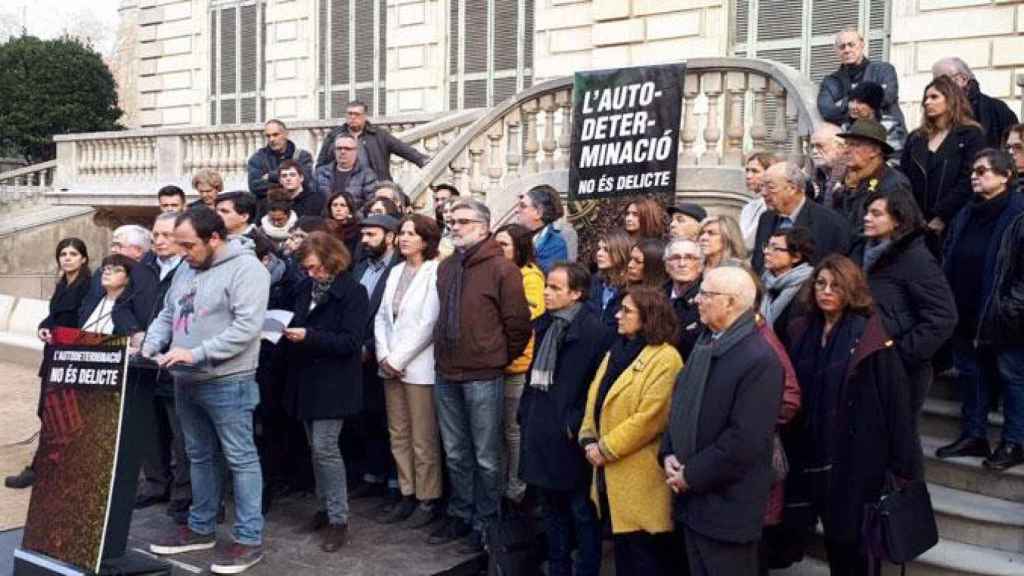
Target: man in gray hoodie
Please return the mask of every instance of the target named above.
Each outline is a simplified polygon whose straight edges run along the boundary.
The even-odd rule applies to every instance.
[[[165,297],[164,308],[151,324],[142,348],[142,355],[154,358],[174,375],[176,404],[191,466],[193,500],[187,525],[149,548],[155,554],[171,554],[214,548],[216,541],[216,519],[222,491],[218,452],[222,449],[234,482],[235,513],[234,544],[219,553],[210,568],[214,574],[239,574],[262,559],[262,475],[253,437],[252,414],[260,399],[255,376],[258,360],[260,335],[269,296],[269,274],[250,248],[237,239],[229,239],[223,219],[208,207],[197,207],[177,216],[174,233],[188,266],[179,269]]]

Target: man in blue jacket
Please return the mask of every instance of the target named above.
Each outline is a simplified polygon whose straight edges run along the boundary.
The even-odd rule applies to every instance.
[[[278,170],[282,162],[289,159],[297,161],[302,167],[304,181],[312,183],[313,171],[313,158],[310,152],[298,148],[288,137],[288,131],[283,121],[272,119],[267,121],[264,127],[264,133],[267,143],[265,147],[259,149],[249,158],[247,166],[249,191],[257,197],[261,203],[266,201],[267,192],[270,187],[279,184]]]

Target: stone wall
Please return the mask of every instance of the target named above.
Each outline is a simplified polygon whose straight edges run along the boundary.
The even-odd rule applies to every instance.
[[[924,87],[931,81],[931,65],[940,58],[954,56],[964,59],[975,72],[984,93],[1004,99],[1016,113],[1020,114],[1020,90],[1015,86],[1016,75],[1024,71],[1024,3],[1019,0],[892,0],[892,31],[890,59],[899,73],[901,101],[909,126],[914,127],[919,124],[921,99]]]
[[[725,3],[721,0],[546,0],[537,2],[536,35],[536,73],[538,81],[571,74],[577,70],[672,62],[690,58],[726,55],[728,47],[728,23]]]
[[[56,283],[58,270],[55,258],[55,248],[60,240],[67,237],[78,237],[86,243],[91,255],[90,267],[95,269],[102,258],[108,251],[111,229],[94,223],[94,214],[88,214],[16,232],[0,238],[0,294],[23,297],[49,299]]]

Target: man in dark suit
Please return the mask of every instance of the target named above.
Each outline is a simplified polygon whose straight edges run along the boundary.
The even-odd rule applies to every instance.
[[[365,456],[357,465],[362,469],[364,484],[351,492],[351,497],[356,498],[363,496],[384,495],[389,474],[392,467],[382,384],[378,376],[379,368],[375,354],[374,319],[380,306],[388,277],[391,271],[400,261],[400,256],[394,246],[394,240],[399,228],[399,220],[387,215],[372,215],[361,221],[361,258],[353,267],[353,275],[366,290],[369,300],[369,317],[363,356],[364,411],[354,424],[355,436]],[[389,499],[388,504],[398,501],[398,497]],[[397,486],[390,495],[398,495]]]
[[[775,352],[757,329],[754,305],[756,290],[752,277],[740,267],[722,266],[708,272],[701,283],[698,301],[700,317],[706,327],[678,378],[672,401],[669,422],[659,454],[669,486],[675,494],[674,513],[678,533],[684,538],[690,576],[754,576],[758,574],[758,542],[761,536],[762,520],[774,474],[772,467],[772,438],[783,390],[784,370]]]
[[[848,222],[834,211],[807,199],[805,194],[807,177],[798,165],[788,161],[775,164],[768,168],[763,179],[763,196],[769,209],[759,219],[751,265],[760,276],[764,269],[764,249],[769,239],[777,230],[800,226],[809,228],[816,247],[812,265],[824,256],[833,252],[845,254],[848,250],[851,232]]]

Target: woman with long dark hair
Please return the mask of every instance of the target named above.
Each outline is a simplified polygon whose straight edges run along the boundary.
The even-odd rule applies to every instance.
[[[789,351],[802,392],[802,414],[791,424],[796,442],[789,445],[790,479],[787,484],[789,505],[801,504],[812,512],[806,530],[812,530],[818,516],[822,519],[827,557],[833,576],[860,576],[870,573],[862,539],[864,506],[879,500],[888,476],[903,479],[912,478],[916,458],[906,377],[902,362],[879,315],[875,313],[867,281],[858,266],[845,256],[829,255],[812,272],[811,289],[804,293],[807,315],[792,322]],[[874,573],[880,573],[878,559],[874,560]]]
[[[644,239],[664,239],[667,229],[667,215],[665,209],[656,201],[651,198],[643,198],[628,204],[624,213],[623,228],[629,235],[634,245]]]
[[[360,230],[358,214],[354,201],[350,194],[345,191],[339,191],[332,194],[327,200],[322,214],[329,232],[344,243],[350,254],[354,254],[359,244],[360,238]]]
[[[37,335],[47,348],[51,343],[53,330],[60,327],[73,328],[78,327],[78,311],[90,287],[91,274],[87,247],[81,239],[73,237],[61,239],[55,250],[55,259],[61,274],[49,303],[49,314],[39,323]],[[33,466],[25,466],[21,474],[5,477],[5,486],[9,488],[25,488],[31,486],[34,481]],[[37,414],[41,416],[43,396],[41,387]],[[45,365],[40,365],[39,375],[41,379],[46,372]]]
[[[970,180],[972,163],[977,153],[985,147],[985,137],[978,123],[972,118],[970,104],[960,87],[948,76],[939,76],[926,86],[922,98],[922,119],[920,127],[908,136],[900,161],[900,167],[910,180],[913,193],[931,235],[928,242],[933,254],[937,254],[941,243],[941,236],[946,226],[971,197],[972,190]]]
[[[665,243],[658,239],[644,239],[632,247],[630,251],[630,259],[627,265],[627,279],[630,285],[642,285],[663,288],[669,280],[663,259],[664,257]]]
[[[612,326],[616,325],[615,315],[618,310],[627,282],[627,273],[632,241],[626,233],[620,230],[612,230],[605,233],[598,241],[597,249],[594,253],[594,262],[597,272],[592,277],[589,300],[587,304],[598,317],[602,318],[606,325]]]

